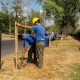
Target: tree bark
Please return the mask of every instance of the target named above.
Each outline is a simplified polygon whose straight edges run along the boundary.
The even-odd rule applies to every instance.
[[[67,29],[65,25],[62,32],[61,40],[64,40],[66,38],[67,34]]]

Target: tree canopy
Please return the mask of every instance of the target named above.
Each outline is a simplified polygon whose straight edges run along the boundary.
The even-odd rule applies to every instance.
[[[55,15],[55,22],[60,25],[60,28],[61,26],[63,30],[65,26],[66,28],[68,24],[74,28],[75,28],[75,25],[77,18],[76,14],[79,12],[80,12],[80,0],[36,0],[42,5],[43,9],[44,11],[45,9],[47,16],[48,16],[52,14]]]

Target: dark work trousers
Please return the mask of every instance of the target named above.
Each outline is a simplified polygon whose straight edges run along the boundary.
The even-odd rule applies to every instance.
[[[40,68],[44,67],[43,66],[43,57],[44,47],[45,43],[43,42],[37,42],[36,45],[36,53],[38,61],[38,65],[36,65]]]
[[[32,60],[34,60],[34,61],[37,60],[36,53],[36,44],[35,44],[31,45],[31,46],[28,52],[28,62],[32,62]],[[33,55],[34,55],[34,59],[33,59]]]

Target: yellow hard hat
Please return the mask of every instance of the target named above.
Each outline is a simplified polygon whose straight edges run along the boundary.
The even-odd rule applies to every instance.
[[[40,19],[38,18],[33,18],[32,22],[33,24]]]

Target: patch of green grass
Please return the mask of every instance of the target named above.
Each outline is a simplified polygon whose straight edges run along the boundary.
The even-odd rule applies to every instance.
[[[70,66],[68,66],[72,68],[72,71],[70,76],[70,80],[80,80],[80,64],[74,64]]]

